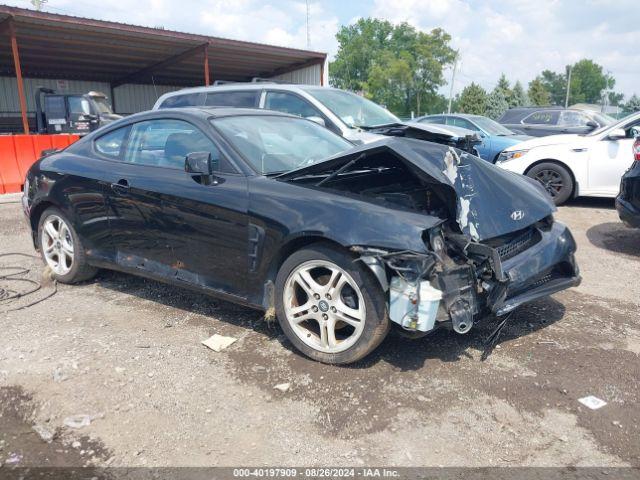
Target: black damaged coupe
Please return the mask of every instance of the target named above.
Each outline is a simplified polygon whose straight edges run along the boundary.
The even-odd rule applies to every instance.
[[[310,120],[262,110],[189,108],[148,112],[125,118],[88,135],[64,150],[45,155],[28,171],[23,202],[35,245],[59,282],[72,283],[89,280],[99,268],[114,269],[186,287],[275,314],[287,338],[304,354],[321,362],[343,364],[359,360],[377,347],[392,326],[417,337],[443,327],[466,334],[477,320],[493,315],[503,317],[521,304],[578,284],[580,279],[574,256],[576,245],[568,229],[552,217],[555,207],[545,191],[534,181],[496,167],[458,148],[455,139],[423,132],[416,136],[407,128],[391,128],[376,142],[357,147]]]

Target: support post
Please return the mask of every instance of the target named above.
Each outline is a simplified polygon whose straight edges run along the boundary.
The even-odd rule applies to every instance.
[[[209,86],[210,84],[209,60],[208,57],[208,49],[209,45],[207,43],[204,47],[204,53],[203,51],[204,59],[204,74],[205,86]]]
[[[324,86],[324,81],[325,67],[326,59],[323,59],[325,60],[321,63],[320,74],[320,86]]]
[[[16,76],[19,99],[20,104],[22,121],[25,136],[29,134],[29,127],[27,115],[27,110],[25,93],[18,48],[17,40],[15,32],[15,28],[12,20],[9,20],[9,26],[8,24],[12,52]]]

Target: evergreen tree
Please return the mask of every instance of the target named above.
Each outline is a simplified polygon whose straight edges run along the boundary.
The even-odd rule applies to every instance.
[[[473,82],[471,84],[464,88],[460,95],[459,108],[462,113],[467,113],[471,114],[484,115],[486,111],[487,101],[487,95],[485,90],[480,86]]]
[[[511,89],[510,84],[504,73],[502,73],[500,77],[496,86],[496,90],[497,89],[501,90],[506,100],[507,99],[508,99],[511,94]]]
[[[488,95],[486,105],[486,115],[491,118],[495,120],[499,119],[509,107],[508,103],[502,89],[501,89],[499,83],[494,90]]]
[[[629,114],[634,113],[640,111],[640,97],[639,97],[635,94],[633,94],[626,103],[624,107],[624,111]]]
[[[530,102],[528,97],[520,81],[516,81],[512,90],[511,95],[507,100],[510,108],[514,108],[519,107],[528,106]]]
[[[550,94],[546,89],[540,77],[537,77],[529,83],[529,87],[528,94],[530,100],[533,105],[538,106],[546,106],[550,105]]]

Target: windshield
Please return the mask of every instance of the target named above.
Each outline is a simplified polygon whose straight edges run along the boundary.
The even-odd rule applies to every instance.
[[[491,119],[486,117],[473,117],[472,119],[474,123],[476,123],[479,128],[489,135],[503,136],[510,135],[515,135],[515,133],[502,125]]]
[[[326,88],[317,88],[315,89],[306,89],[306,91],[324,105],[344,122],[348,127],[353,128],[362,127],[367,128],[394,123],[401,122],[398,118],[379,105],[351,92]]]
[[[611,118],[612,122],[594,130],[586,134],[585,136],[592,136],[600,134],[608,130],[612,130],[616,128],[625,128],[625,125],[632,117],[637,115],[637,112],[628,115],[615,123],[612,123],[616,121]],[[610,119],[611,117],[606,116]]]
[[[353,148],[353,144],[314,122],[303,119],[280,116],[264,115],[247,115],[243,116],[224,117],[212,120],[213,124],[225,138],[259,173],[267,175],[289,171],[301,167],[311,165],[336,154]]]
[[[603,126],[607,126],[612,124],[616,122],[614,118],[602,113],[593,113],[593,118],[597,121],[599,125]]]
[[[96,106],[99,113],[100,114],[111,114],[113,113],[110,106],[107,102],[106,98],[102,97],[92,97],[93,101],[94,101]]]

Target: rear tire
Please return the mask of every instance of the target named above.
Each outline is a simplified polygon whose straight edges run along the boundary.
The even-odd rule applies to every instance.
[[[53,206],[44,211],[40,218],[38,226],[38,243],[44,263],[51,269],[53,279],[66,284],[71,284],[85,281],[96,275],[97,269],[88,264],[83,246],[80,239],[68,218],[58,209]]]
[[[550,195],[556,205],[560,205],[566,202],[572,195],[574,188],[574,183],[571,175],[566,168],[556,163],[550,162],[545,162],[534,166],[527,173],[528,176],[540,182]]]
[[[347,364],[362,359],[381,343],[389,331],[389,322],[386,297],[379,283],[361,262],[354,262],[354,258],[345,251],[322,244],[317,244],[302,249],[292,254],[282,265],[276,277],[275,304],[278,320],[286,336],[299,351],[314,360],[330,364]]]

